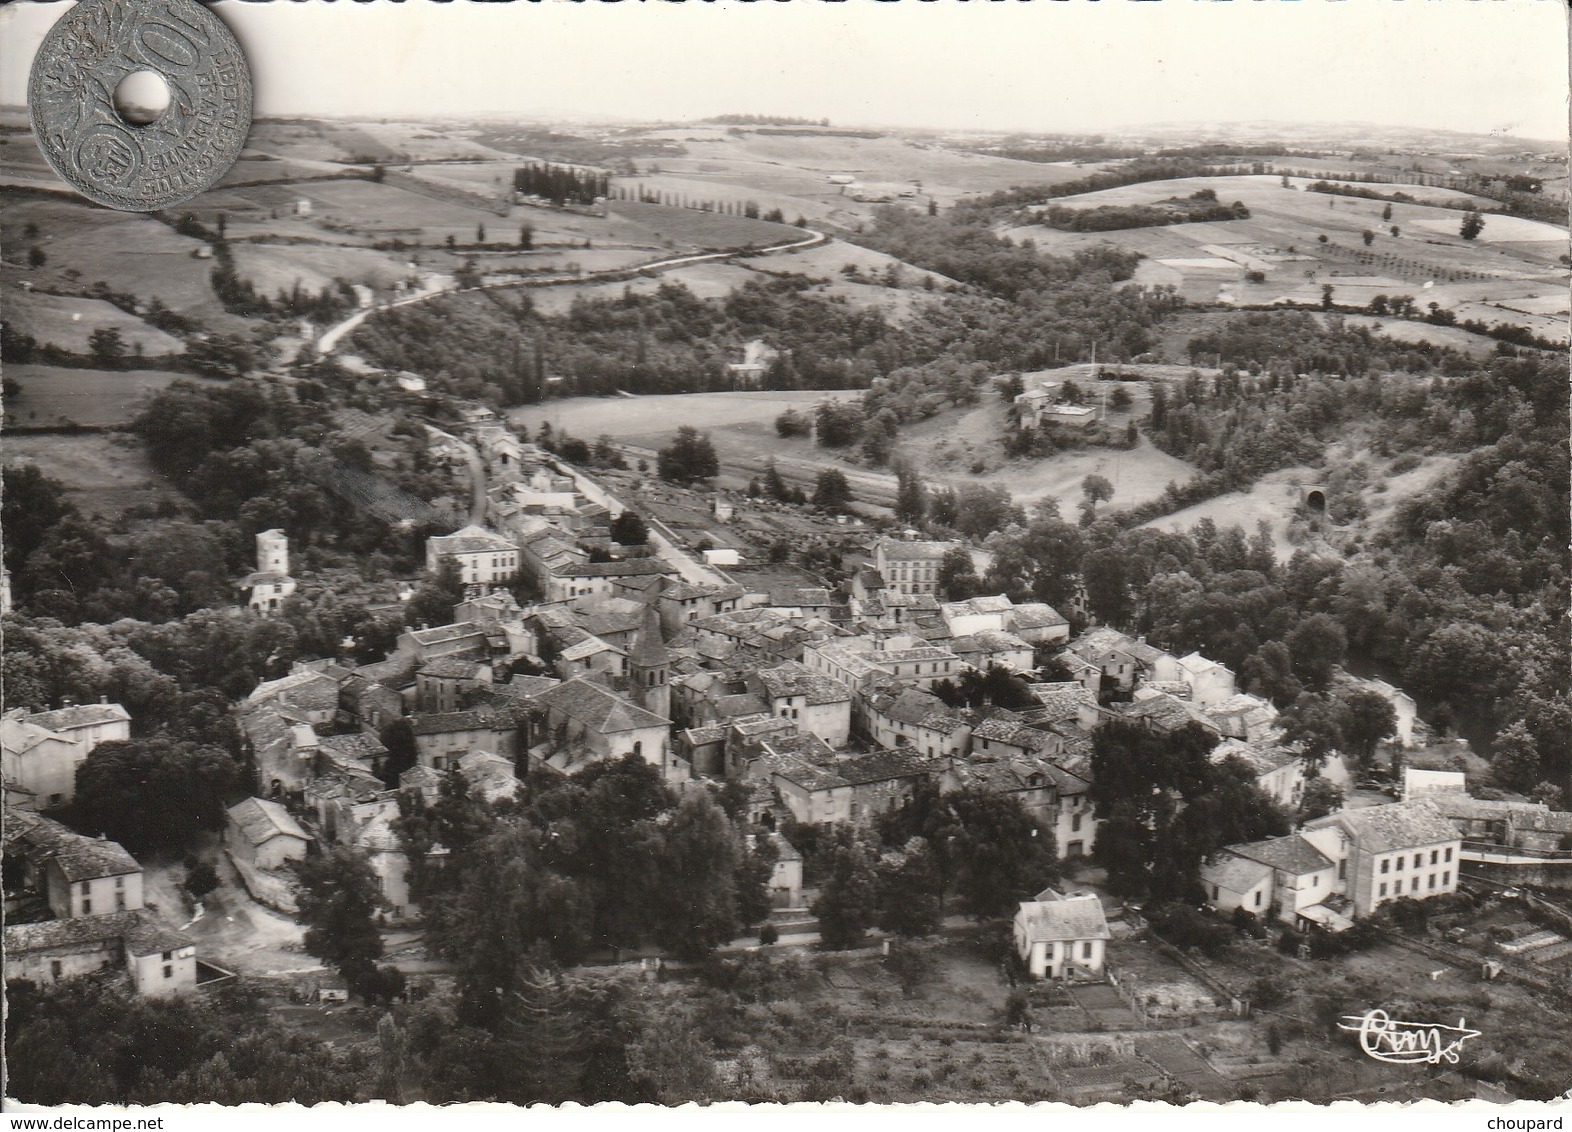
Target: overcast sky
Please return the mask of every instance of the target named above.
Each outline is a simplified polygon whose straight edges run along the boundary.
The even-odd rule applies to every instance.
[[[399,116],[474,112],[680,120],[727,112],[786,114],[852,124],[1079,131],[1173,121],[1368,121],[1561,141],[1567,137],[1567,36],[1559,0],[1043,0],[996,3],[954,0],[635,3],[408,3],[223,2],[215,6],[246,46],[257,81],[257,113]],[[23,2],[0,9],[0,101],[23,103],[27,69],[45,29],[68,5]]]

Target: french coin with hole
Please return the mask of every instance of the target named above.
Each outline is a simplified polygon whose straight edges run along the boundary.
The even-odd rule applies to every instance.
[[[120,210],[153,211],[178,205],[213,186],[237,160],[250,128],[253,88],[247,62],[233,34],[215,15],[193,0],[83,0],[55,24],[41,44],[29,77],[28,96],[34,132],[44,156],[59,176],[89,200]]]

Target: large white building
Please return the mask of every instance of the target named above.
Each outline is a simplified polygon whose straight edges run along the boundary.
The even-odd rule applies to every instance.
[[[1349,926],[1354,918],[1370,915],[1385,903],[1402,898],[1425,899],[1456,891],[1462,839],[1457,827],[1431,802],[1419,801],[1342,811],[1311,821],[1296,833],[1266,841],[1228,847],[1201,868],[1201,880],[1210,901],[1224,912],[1240,906],[1264,918],[1273,913],[1286,922],[1338,931]]]
[[[876,568],[882,576],[888,588],[904,594],[933,594],[937,592],[938,570],[941,561],[947,550],[964,545],[958,542],[910,540],[887,538],[878,541],[873,548]]]
[[[30,713],[24,708],[11,709],[0,716],[0,771],[3,775],[7,803],[20,809],[35,810],[51,809],[69,803],[74,796],[76,770],[100,742],[129,739],[130,716],[120,704],[101,703],[66,707],[51,711]]]
[[[511,584],[519,569],[519,547],[514,542],[482,527],[470,525],[448,536],[435,536],[428,538],[426,548],[426,568],[435,574],[444,558],[452,558],[456,563],[467,594],[481,594]]]

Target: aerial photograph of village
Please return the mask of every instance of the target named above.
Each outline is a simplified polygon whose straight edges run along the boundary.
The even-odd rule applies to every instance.
[[[5,1096],[26,1104],[1548,1101],[1572,1089],[1572,702],[1569,702],[1569,283],[1566,72],[1539,74],[1549,114],[1468,117],[1483,74],[1441,59],[1433,99],[1299,95],[1320,40],[1238,65],[1281,74],[1282,95],[1208,96],[1211,116],[1116,75],[965,102],[959,77],[928,101],[904,86],[899,38],[806,79],[721,57],[713,81],[659,89],[678,41],[649,43],[637,69],[585,94],[506,103],[392,98],[393,79],[368,77],[358,99],[259,81],[246,149],[214,189],[170,210],[115,212],[81,198],[49,168],[18,84],[53,11],[7,12],[13,72],[0,94]],[[311,5],[214,5],[243,43],[335,38],[308,21]],[[1456,10],[1456,52],[1534,0]],[[496,12],[486,38],[566,28],[576,13]],[[135,129],[182,111],[156,89],[116,103]],[[1099,109],[1096,82],[1134,83],[1128,113]],[[616,65],[634,67],[637,20],[621,19]],[[940,25],[914,30],[911,83]],[[1048,9],[1009,17],[1048,42]]]

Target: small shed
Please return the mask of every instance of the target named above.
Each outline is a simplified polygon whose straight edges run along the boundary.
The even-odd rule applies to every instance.
[[[230,808],[227,817],[226,840],[231,856],[256,869],[271,870],[279,868],[286,862],[303,858],[312,839],[280,803],[251,797]]]

